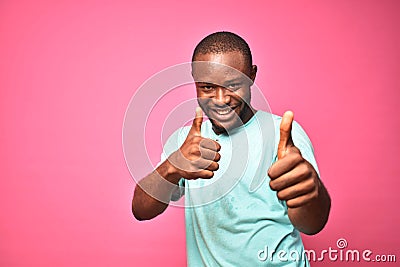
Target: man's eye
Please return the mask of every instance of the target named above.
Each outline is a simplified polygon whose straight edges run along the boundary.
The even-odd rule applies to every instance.
[[[215,88],[212,86],[203,86],[201,87],[203,91],[211,91]]]
[[[237,89],[241,88],[241,84],[239,83],[235,83],[233,84],[229,84],[227,87],[227,89],[232,90],[239,90]]]

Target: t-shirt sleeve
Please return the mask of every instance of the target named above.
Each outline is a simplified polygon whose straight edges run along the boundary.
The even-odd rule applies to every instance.
[[[173,192],[171,197],[171,201],[177,201],[184,195],[185,191],[185,179],[181,178],[178,184],[178,186]]]

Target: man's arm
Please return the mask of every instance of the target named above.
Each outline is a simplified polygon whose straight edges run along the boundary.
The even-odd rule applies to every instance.
[[[328,193],[325,187],[318,178],[318,190],[314,199],[312,199],[309,203],[299,207],[292,208],[288,207],[288,215],[293,225],[300,231],[306,234],[311,235],[317,233],[323,229],[328,219],[330,210],[331,201]]]
[[[218,152],[221,147],[216,141],[206,138],[201,137],[202,111],[199,107],[196,110],[196,115],[191,128],[185,140],[180,149],[174,152],[158,167],[151,173],[142,179],[136,186],[132,202],[132,211],[134,216],[139,220],[146,220],[151,219],[162,213],[168,206],[174,191],[178,189],[178,183],[181,178],[190,179],[209,179],[213,177],[214,171],[218,170],[219,166],[217,162],[221,159]]]
[[[312,165],[306,160],[302,156],[299,149],[294,145],[291,134],[293,116],[293,112],[286,112],[282,119],[280,127],[280,140],[278,146],[278,161],[273,164],[267,173],[271,179],[270,184],[271,189],[277,191],[278,198],[285,201],[288,207],[288,215],[293,225],[300,231],[306,234],[315,234],[322,230],[328,219],[331,201],[328,192],[320,180],[316,171]]]
[[[141,220],[146,220],[154,218],[163,212],[168,206],[173,192],[177,190],[178,184],[180,178],[169,161],[167,160],[161,164],[151,173],[142,179],[136,186],[133,199],[132,200],[132,212],[136,219]]]

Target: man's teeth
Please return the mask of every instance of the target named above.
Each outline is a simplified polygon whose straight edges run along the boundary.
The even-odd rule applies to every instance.
[[[220,115],[225,115],[229,113],[229,112],[233,110],[230,108],[226,108],[224,109],[219,109],[215,111]]]

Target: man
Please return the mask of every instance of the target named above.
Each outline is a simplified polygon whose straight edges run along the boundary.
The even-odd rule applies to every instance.
[[[132,203],[132,210],[135,217],[140,220],[150,219],[162,213],[167,207],[170,201],[185,195],[185,212],[188,266],[308,266],[308,262],[304,257],[304,249],[299,232],[310,234],[318,233],[326,224],[330,208],[330,198],[319,177],[310,141],[300,126],[293,120],[293,112],[287,112],[281,117],[259,110],[254,109],[250,103],[252,86],[256,77],[257,66],[253,65],[250,48],[242,38],[235,34],[227,32],[217,32],[206,37],[196,46],[192,59],[192,75],[195,81],[199,106],[191,127],[183,127],[170,138],[165,146],[166,155],[155,170],[140,181],[136,187]],[[203,111],[210,120],[203,122]]]

